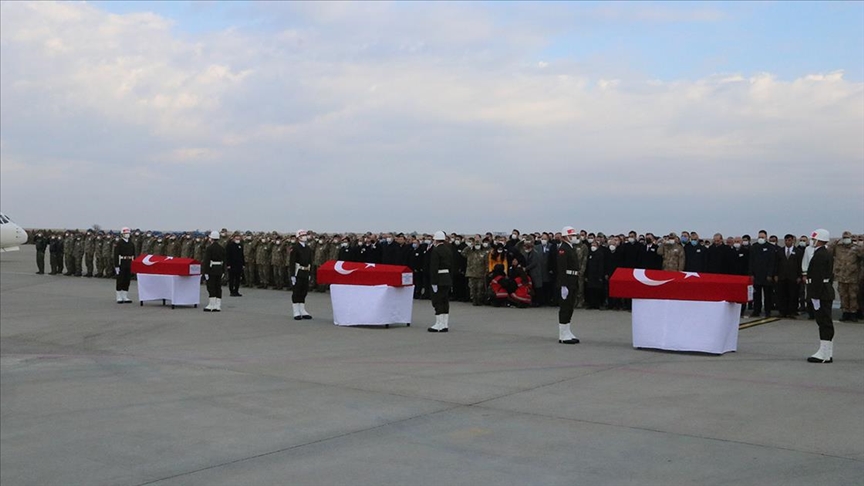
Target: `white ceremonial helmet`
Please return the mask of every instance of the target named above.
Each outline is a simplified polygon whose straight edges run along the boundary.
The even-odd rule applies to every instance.
[[[828,230],[822,229],[817,229],[812,232],[811,237],[812,239],[820,241],[827,242],[831,239]]]
[[[121,229],[121,233],[123,234],[127,234],[131,233],[131,231],[129,227],[124,227]]]
[[[209,238],[213,240],[217,240],[221,237],[220,236],[219,232],[214,230],[209,234]]]
[[[562,236],[568,236],[568,237],[577,235],[577,231],[571,226],[566,226],[561,230]]]
[[[296,232],[296,237],[298,238],[302,236],[307,236],[308,232],[304,229],[301,229]]]
[[[436,241],[443,241],[447,238],[444,232],[439,230],[434,233],[433,240]]]

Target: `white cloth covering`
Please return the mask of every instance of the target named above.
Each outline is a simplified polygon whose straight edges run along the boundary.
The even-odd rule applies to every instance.
[[[633,346],[637,348],[647,348],[680,351],[693,351],[720,354],[737,350],[739,320],[741,304],[722,302],[686,301],[672,300],[633,299],[632,312]]]
[[[381,325],[402,323],[406,324],[411,322],[413,306],[414,286],[395,287],[383,285],[379,286],[368,286],[332,284],[330,288],[331,299],[333,310],[334,324],[341,326],[372,325]]]
[[[165,299],[174,305],[195,305],[200,303],[200,275],[190,276],[162,275],[154,274],[138,274],[137,279],[138,296],[140,301],[148,301]]]

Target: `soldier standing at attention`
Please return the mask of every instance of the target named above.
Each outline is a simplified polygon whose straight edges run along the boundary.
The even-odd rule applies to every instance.
[[[270,278],[270,244],[266,233],[261,237],[256,249],[256,263],[258,270],[258,279],[259,283],[258,287],[265,289],[269,286]]]
[[[75,273],[75,269],[73,255],[75,244],[73,232],[67,231],[63,243],[63,254],[65,261],[66,272],[62,275],[67,276],[71,276]]]
[[[220,245],[219,240],[220,236],[218,232],[212,231],[209,236],[209,244],[204,254],[202,269],[206,280],[209,299],[208,305],[202,310],[206,312],[221,312],[221,296],[222,291],[221,282],[223,271],[223,267],[225,260],[225,249]]]
[[[819,329],[820,346],[818,351],[806,360],[812,363],[833,363],[833,346],[834,328],[831,313],[833,305],[834,295],[832,278],[833,268],[833,257],[825,246],[829,240],[829,231],[822,229],[817,229],[810,235],[815,249],[809,261],[807,273],[807,293],[812,302],[815,313],[815,319]]]
[[[73,255],[73,260],[75,264],[75,270],[74,275],[77,277],[82,277],[82,264],[85,250],[84,245],[85,244],[83,235],[80,233],[76,233],[75,235]]]
[[[571,239],[577,237],[577,232],[573,227],[567,226],[562,229],[561,242],[556,259],[558,270],[557,274],[560,291],[559,322],[559,343],[568,344],[575,344],[581,342],[571,333],[571,321],[574,309],[576,289],[578,289],[580,273],[580,263]]]
[[[275,241],[271,249],[271,256],[270,261],[273,277],[274,286],[276,290],[283,290],[285,279],[284,266],[285,268],[285,252],[282,243],[281,235],[275,235]]]
[[[95,278],[102,278],[104,274],[106,268],[108,267],[102,253],[104,236],[102,231],[99,231],[96,236],[96,241],[94,247],[94,255],[96,271],[95,272]]]
[[[50,239],[49,248],[49,258],[51,269],[50,275],[54,275],[62,273],[63,242],[61,238],[58,234],[52,234]]]
[[[437,231],[433,236],[433,246],[430,254],[429,267],[428,271],[432,293],[431,298],[436,317],[436,323],[428,328],[428,332],[440,333],[449,331],[449,302],[450,292],[453,282],[454,261],[452,248],[446,242],[446,237],[444,231]]]
[[[486,295],[486,287],[485,283],[486,273],[486,262],[489,252],[489,248],[484,248],[479,240],[475,239],[469,239],[468,246],[462,250],[462,254],[466,259],[466,276],[468,280],[469,290],[472,305],[477,306],[481,306],[484,302]]]
[[[292,303],[294,320],[307,319],[312,319],[312,316],[308,314],[305,308],[305,300],[308,293],[312,260],[312,252],[307,243],[307,231],[302,229],[297,231],[296,236],[298,240],[291,249],[288,268],[291,276],[291,282],[293,287],[292,298]]]
[[[86,277],[90,278],[93,277],[94,271],[94,257],[96,242],[96,235],[90,230],[88,230],[84,242],[84,259],[87,272]]]
[[[238,297],[242,296],[239,292],[240,282],[243,275],[244,265],[244,250],[242,240],[240,234],[235,232],[232,239],[226,246],[226,263],[229,275],[228,280],[229,295]]]
[[[255,262],[255,253],[257,242],[253,238],[251,231],[247,230],[244,236],[243,250],[244,262],[244,283],[247,288],[253,287],[255,283],[255,271],[256,267]]]
[[[36,235],[34,239],[34,243],[36,248],[36,252],[37,274],[41,275],[44,274],[45,260],[45,252],[48,245],[49,241],[40,231]]]
[[[104,269],[104,278],[115,278],[115,273],[110,270],[114,267],[113,263],[115,240],[114,235],[110,234],[103,236],[102,254]]]
[[[135,250],[134,245],[130,240],[131,231],[127,226],[121,229],[121,238],[114,246],[114,266],[117,277],[116,284],[116,294],[117,303],[130,303],[132,302],[128,295],[128,291],[131,279],[131,267],[132,261],[135,257]]]
[[[858,302],[858,292],[860,263],[864,256],[864,248],[853,244],[851,231],[844,231],[841,239],[836,242],[828,249],[834,260],[834,276],[837,281],[842,313],[840,321],[847,321],[858,322],[857,315],[859,311]]]

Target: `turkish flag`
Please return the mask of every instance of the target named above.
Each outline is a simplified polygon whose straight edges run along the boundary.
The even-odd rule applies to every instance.
[[[167,256],[161,256],[145,254],[138,257],[132,262],[131,271],[137,274],[147,274],[186,276],[201,275],[201,262],[190,258],[183,258]]]
[[[721,301],[740,303],[745,303],[752,299],[752,277],[746,276],[690,272],[677,272],[624,268],[618,268],[609,281],[609,297],[642,299],[705,301]]]
[[[409,286],[413,285],[413,271],[406,266],[330,260],[321,265],[317,272],[317,283],[322,284],[362,285],[367,286],[386,285],[396,287]]]

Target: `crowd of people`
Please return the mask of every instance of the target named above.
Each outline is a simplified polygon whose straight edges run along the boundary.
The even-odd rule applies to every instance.
[[[801,313],[814,314],[805,294],[806,249],[810,247],[810,236],[786,234],[782,239],[759,230],[754,240],[750,235],[701,237],[697,232],[686,231],[658,236],[650,232],[609,235],[582,230],[571,239],[579,264],[574,306],[587,309],[629,310],[628,300],[609,298],[607,281],[618,267],[752,276],[755,299],[744,308],[752,316],[771,316],[776,311],[780,317],[793,318]],[[561,232],[522,233],[515,229],[509,234],[446,235],[454,266],[450,299],[477,305],[520,307],[558,306],[556,258],[561,241]],[[308,244],[312,255],[310,290],[324,292],[328,288],[315,282],[315,269],[328,260],[337,260],[409,266],[414,271],[415,299],[431,298],[429,262],[433,246],[432,234],[401,233],[321,234],[309,232]],[[30,230],[37,250],[37,274],[45,273],[45,257],[47,252],[51,275],[103,278],[115,278],[114,249],[120,239],[119,231],[85,230]],[[290,290],[295,286],[287,269],[297,236],[275,232],[230,231],[221,229],[218,240],[224,248],[232,241],[240,248],[228,253],[223,283],[227,285],[231,267],[239,277],[237,287]],[[864,301],[864,237],[846,231],[826,247],[831,252],[844,321],[861,319]],[[153,254],[204,260],[209,234],[197,232],[168,232],[133,230],[130,237],[136,255]],[[231,296],[241,296],[238,288],[231,288]]]

